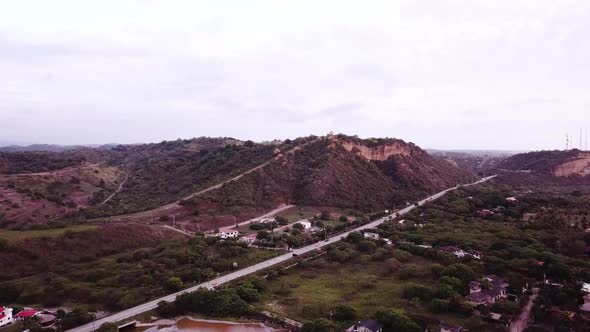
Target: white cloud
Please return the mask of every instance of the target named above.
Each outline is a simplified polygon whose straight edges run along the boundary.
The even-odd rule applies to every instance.
[[[433,148],[496,148],[517,149],[561,147],[565,132],[576,133],[579,126],[588,126],[590,71],[590,2],[584,1],[373,1],[365,3],[346,1],[55,1],[5,2],[0,17],[0,140],[59,143],[135,142],[207,135],[261,140],[335,131],[366,136],[396,136]]]

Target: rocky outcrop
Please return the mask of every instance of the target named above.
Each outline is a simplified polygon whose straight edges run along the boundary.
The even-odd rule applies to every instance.
[[[411,150],[408,145],[400,142],[388,143],[371,147],[356,143],[350,142],[343,142],[342,145],[345,149],[354,153],[366,159],[374,161],[384,161],[388,159],[392,156],[408,156],[411,154]]]
[[[566,177],[578,175],[581,176],[586,176],[590,175],[590,153],[585,152],[580,154],[574,159],[566,162],[556,167],[553,172],[554,175],[560,177]]]

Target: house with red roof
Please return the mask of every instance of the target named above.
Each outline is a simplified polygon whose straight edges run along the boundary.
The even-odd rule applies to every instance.
[[[21,311],[15,316],[16,320],[23,320],[31,318],[36,317],[42,312],[35,309],[25,309]]]
[[[12,308],[4,307],[0,307],[0,327],[2,327],[13,323],[14,322],[13,315],[12,316],[13,309]]]

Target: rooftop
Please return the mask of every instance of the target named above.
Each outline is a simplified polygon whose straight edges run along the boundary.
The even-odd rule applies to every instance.
[[[16,315],[16,317],[23,318],[27,318],[32,317],[39,313],[40,311],[33,309],[27,309],[23,310]]]
[[[361,327],[363,327],[371,331],[373,331],[375,332],[381,329],[382,327],[382,325],[376,320],[364,320],[366,321],[361,321],[356,324],[355,325],[356,328]]]

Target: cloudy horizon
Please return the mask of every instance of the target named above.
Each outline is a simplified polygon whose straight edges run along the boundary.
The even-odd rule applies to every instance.
[[[92,1],[6,1],[0,19],[0,144],[90,144],[151,142],[203,136],[224,136],[261,141],[335,132],[364,137],[395,137],[434,149],[528,150],[564,148],[566,132],[578,147],[580,128],[590,128],[590,37],[590,1],[378,1],[363,3],[356,1]]]

